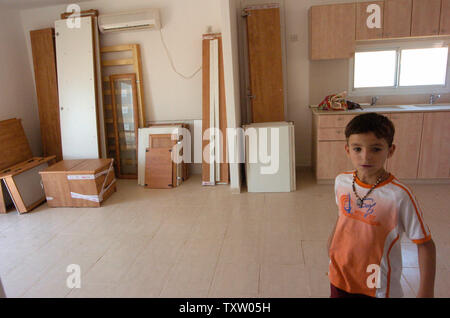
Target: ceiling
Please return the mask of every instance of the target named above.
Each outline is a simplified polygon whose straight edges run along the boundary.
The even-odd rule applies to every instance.
[[[0,0],[0,7],[5,7],[17,9],[24,9],[42,7],[54,5],[67,4],[75,3],[81,1],[71,0]],[[86,1],[92,1],[90,0],[83,0],[83,2]]]

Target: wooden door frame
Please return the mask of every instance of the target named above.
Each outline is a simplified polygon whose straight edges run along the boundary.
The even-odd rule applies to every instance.
[[[240,68],[240,81],[241,103],[244,107],[241,106],[241,112],[242,124],[251,124],[252,116],[251,102],[247,96],[250,88],[250,78],[249,69],[246,19],[242,15],[245,8],[251,6],[268,4],[263,2],[247,0],[241,0],[238,9],[238,23],[239,45],[239,65],[244,66]],[[287,75],[286,36],[286,29],[285,6],[284,0],[273,0],[270,4],[278,4],[280,7],[280,20],[282,61],[284,89],[284,114],[285,120],[288,120],[287,95],[288,87]]]
[[[120,137],[119,135],[117,118],[116,99],[115,92],[114,81],[118,79],[130,79],[132,83],[133,99],[133,107],[134,125],[136,149],[136,172],[137,170],[138,146],[138,129],[139,123],[137,91],[137,77],[135,73],[128,73],[126,74],[114,74],[109,76],[110,80],[111,98],[112,113],[113,111],[114,130],[116,138],[116,158],[118,174],[118,178],[129,179],[136,179],[138,175],[126,175],[121,173],[120,166],[120,145],[119,141]]]

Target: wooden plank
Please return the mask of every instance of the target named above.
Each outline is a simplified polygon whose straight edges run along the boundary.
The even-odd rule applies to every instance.
[[[247,31],[250,87],[251,97],[252,121],[255,123],[284,121],[284,97],[283,76],[280,19],[280,8],[273,8],[271,9],[260,9],[250,10],[247,19]]]
[[[113,66],[130,65],[134,65],[134,60],[132,59],[115,59],[113,60],[103,60],[102,62],[102,66]]]
[[[55,158],[55,156],[52,156],[48,157],[35,157],[30,159],[26,161],[15,165],[1,171],[0,172],[0,178],[12,177],[34,168],[44,163],[53,161]]]
[[[205,135],[205,131],[211,127],[210,112],[210,45],[210,41],[214,39],[218,39],[219,65],[219,128],[222,133],[222,145],[220,145],[220,155],[221,153],[219,174],[220,176],[219,183],[229,183],[229,165],[227,161],[226,132],[227,127],[226,106],[225,84],[224,73],[222,39],[220,34],[205,34],[203,37],[202,49],[203,59],[202,69],[203,67],[203,80],[202,89],[203,93],[202,100],[202,135],[204,139],[202,141],[202,150],[204,151],[205,147],[209,145],[209,133]],[[202,155],[202,182],[205,184],[210,184],[211,175],[210,168],[210,164],[206,162],[204,157]]]
[[[5,197],[7,196],[5,195],[9,195],[6,189],[5,189],[6,191],[3,190],[4,184],[3,180],[0,180],[0,213],[5,214],[3,213],[7,213],[7,209]]]
[[[134,72],[135,71],[138,83],[137,84],[138,98],[139,120],[139,127],[144,129],[146,122],[146,114],[144,105],[144,91],[142,71],[142,66],[140,48],[139,44],[134,44],[133,47]]]
[[[439,28],[441,5],[441,0],[413,0],[412,18],[411,31],[411,36],[424,36],[439,35]]]
[[[226,98],[225,83],[224,68],[223,45],[221,37],[219,40],[219,106],[219,128],[222,133],[222,137],[219,144],[220,150],[220,162],[219,166],[220,174],[220,178],[217,182],[228,184],[229,182],[229,167],[228,158],[227,135],[226,131],[227,129]]]
[[[14,181],[12,176],[9,176],[3,179],[7,187],[11,197],[14,203],[14,205],[19,213],[25,213],[27,209],[25,205],[18,189]]]
[[[40,30],[30,31],[30,35],[33,58],[33,62],[38,105],[43,152],[44,156],[48,156],[55,155],[57,161],[62,160],[61,132],[60,127],[60,116],[57,81],[56,62],[54,39],[54,29],[48,28]]]
[[[202,46],[202,57],[203,55],[202,64],[203,79],[202,82],[202,153],[204,154],[205,149],[209,144],[209,139],[210,135],[205,131],[210,128],[210,43],[210,39],[203,39]],[[205,157],[206,156],[202,155],[202,182],[209,182],[210,178],[210,170],[209,163],[205,162]]]
[[[89,16],[93,16],[98,17],[99,15],[99,14],[98,10],[92,9],[88,10],[84,10],[79,13],[79,16],[82,17]],[[74,11],[70,12],[65,12],[61,14],[61,19],[66,19],[70,17],[70,16],[74,14]]]
[[[10,119],[8,120],[0,121],[0,144],[2,148],[2,154],[0,157],[0,169],[4,169],[16,164],[27,160],[33,157],[31,150],[21,123],[21,119]]]
[[[134,46],[134,44],[125,44],[127,45],[122,45],[110,46],[101,48],[100,52],[103,53],[118,52],[125,51],[129,51],[133,50]]]
[[[146,157],[146,161],[145,178],[146,188],[159,189],[168,189],[173,187],[173,175],[172,177],[173,169],[171,157],[171,148],[147,148]]]

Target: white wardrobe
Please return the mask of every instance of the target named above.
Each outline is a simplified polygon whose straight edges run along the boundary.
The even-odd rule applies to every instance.
[[[58,75],[58,87],[60,112],[61,136],[63,159],[93,159],[106,157],[106,150],[103,109],[101,89],[101,78],[99,37],[96,17],[80,17],[80,25],[75,25],[68,20],[59,20],[55,22],[57,71]]]

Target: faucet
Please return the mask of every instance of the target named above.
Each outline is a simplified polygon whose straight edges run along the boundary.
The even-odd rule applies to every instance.
[[[441,96],[440,94],[436,95],[435,94],[431,94],[430,99],[430,104],[434,104],[436,100],[440,98]]]
[[[373,96],[371,102],[371,106],[375,106],[379,98],[379,96]]]

